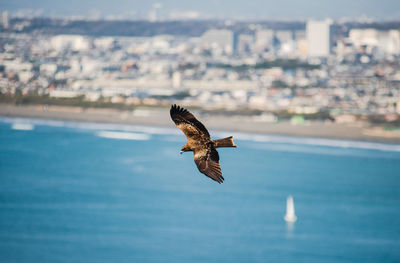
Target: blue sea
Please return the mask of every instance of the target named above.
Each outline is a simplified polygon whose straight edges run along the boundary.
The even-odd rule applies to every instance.
[[[211,131],[213,138],[234,135],[238,148],[220,149],[221,167],[226,181],[220,185],[199,173],[193,161],[193,153],[178,154],[186,138],[172,123],[170,128],[68,122],[28,119],[0,118],[0,262],[252,262],[400,262],[400,145],[380,143],[246,134]],[[286,208],[286,197],[293,195],[297,222],[288,225],[283,219]]]

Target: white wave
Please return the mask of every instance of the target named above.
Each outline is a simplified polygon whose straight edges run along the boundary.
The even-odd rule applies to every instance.
[[[177,135],[183,133],[178,129],[174,125],[171,120],[171,128],[166,127],[152,126],[141,125],[125,124],[100,123],[90,122],[63,121],[59,120],[52,120],[32,118],[20,118],[0,117],[0,122],[11,123],[18,122],[22,122],[29,123],[35,125],[41,125],[55,127],[63,127],[79,129],[88,130],[113,130],[118,131],[139,132],[152,134],[169,135]]]
[[[396,152],[400,152],[400,144],[348,140],[334,139],[311,138],[291,136],[269,135],[255,134],[239,132],[219,131],[212,130],[211,133],[214,139],[232,136],[237,140],[260,142],[281,143],[302,145],[321,146],[341,148],[351,148],[371,150],[375,150]],[[117,124],[82,122],[63,121],[25,118],[18,118],[0,117],[0,121],[8,123],[22,122],[34,125],[41,125],[74,128],[88,130],[102,130],[132,132],[138,132],[147,134],[170,135],[183,135],[182,132],[171,123],[172,128],[166,127],[160,127],[140,125]]]
[[[0,117],[0,122],[9,123],[13,123],[11,124],[18,123],[23,123],[30,124],[35,126],[39,125],[55,127],[66,127],[66,121],[51,120],[43,119],[30,118],[8,117]]]
[[[152,137],[148,134],[130,133],[125,132],[105,131],[100,131],[95,134],[100,137],[113,139],[126,140],[148,140]]]
[[[400,144],[386,143],[359,141],[347,140],[335,139],[313,138],[290,136],[268,135],[253,134],[245,133],[232,133],[228,135],[230,133],[225,132],[221,133],[215,133],[220,134],[224,137],[232,135],[238,140],[261,142],[280,143],[301,145],[320,146],[340,148],[350,148],[371,150],[392,151],[396,152],[400,152]]]
[[[29,131],[34,129],[34,125],[29,123],[22,123],[17,122],[13,123],[11,128],[14,130],[22,130]]]

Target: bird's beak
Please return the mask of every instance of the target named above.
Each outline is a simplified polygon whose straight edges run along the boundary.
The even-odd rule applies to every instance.
[[[183,154],[183,151],[180,151],[180,154]]]

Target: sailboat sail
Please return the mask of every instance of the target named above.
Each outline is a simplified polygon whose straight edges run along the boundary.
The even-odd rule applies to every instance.
[[[294,203],[293,198],[290,194],[287,198],[286,207],[286,214],[284,218],[286,222],[294,222],[298,219],[297,218],[295,214]]]

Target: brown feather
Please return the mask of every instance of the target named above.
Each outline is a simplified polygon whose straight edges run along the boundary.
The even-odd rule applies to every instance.
[[[209,144],[209,147],[202,149],[196,149],[194,152],[194,160],[200,172],[211,178],[219,183],[222,183],[224,179],[222,175],[222,174],[219,162],[219,157],[218,153],[212,145],[213,144]]]
[[[188,139],[192,138],[193,139],[198,139],[202,137],[208,138],[209,140],[210,136],[207,130],[203,124],[199,121],[187,110],[176,105],[173,105],[170,110],[170,114],[172,119],[178,128],[180,128],[184,133]]]

